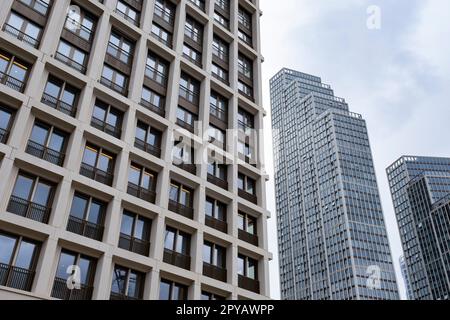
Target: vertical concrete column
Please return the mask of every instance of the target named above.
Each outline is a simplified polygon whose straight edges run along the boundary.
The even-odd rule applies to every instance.
[[[60,0],[52,2],[52,7],[48,15],[47,25],[44,32],[41,42],[40,46],[40,50],[46,55],[53,56],[57,49],[59,41],[59,36],[63,28],[70,4],[70,0]]]
[[[199,230],[197,232],[192,235],[191,242],[192,240],[191,249],[191,257],[193,257],[192,262],[192,271],[198,274],[202,274],[203,272],[203,243],[204,235],[203,231]]]
[[[71,139],[69,142],[67,149],[66,167],[70,170],[75,174],[79,173],[80,163],[81,163],[84,151],[84,144],[85,142],[83,136],[83,132],[78,128],[73,131],[71,135]]]
[[[44,243],[41,249],[40,254],[40,258],[36,270],[36,275],[40,275],[36,278],[33,291],[39,295],[46,296],[50,296],[53,284],[55,273],[59,260],[59,255],[60,251],[58,248],[58,244],[57,239],[53,238],[48,238]]]
[[[129,152],[124,150],[123,150],[117,155],[115,163],[115,181],[114,188],[120,191],[125,192],[126,192],[128,182],[129,162]]]
[[[99,258],[97,263],[96,274],[94,282],[94,287],[92,299],[95,300],[109,300],[110,296],[112,276],[113,265],[112,256],[108,254],[104,254]]]
[[[53,204],[52,213],[50,217],[49,224],[53,226],[61,229],[65,229],[66,225],[67,225],[68,215],[72,201],[72,197],[68,197],[71,193],[71,181],[64,178],[58,185],[58,190],[55,197]]]
[[[121,201],[117,199],[113,199],[109,204],[106,214],[105,221],[105,233],[103,238],[104,242],[113,246],[117,246],[118,244],[121,224],[122,218],[122,210]]]
[[[14,1],[15,0],[2,0],[2,10],[0,10],[0,25],[4,25],[5,21],[6,22],[10,12],[10,8],[12,5]]]
[[[15,182],[15,178],[14,161],[6,155],[1,161],[0,173],[0,177],[2,177],[5,179],[0,179],[0,212],[6,211],[9,200],[10,195],[10,191],[13,187],[12,186]]]
[[[108,42],[104,35],[107,35],[109,38],[110,30],[110,25],[109,20],[110,16],[106,11],[99,19],[97,26],[96,35],[94,38],[90,55],[90,62],[88,66],[87,76],[94,79],[98,81],[100,78],[103,67],[104,59]],[[105,2],[107,3],[115,0],[106,0]],[[98,35],[103,35],[101,38]]]
[[[121,127],[125,128],[125,129],[122,134],[122,138],[128,146],[133,146],[135,141],[136,126],[137,124],[136,109],[130,106],[127,112],[125,113],[123,121],[123,126]]]
[[[147,44],[146,38],[141,38],[137,41],[136,45],[134,57],[135,57],[133,66],[133,70],[130,79],[131,79],[130,84],[130,92],[129,97],[133,102],[139,103],[141,99],[142,89],[145,70],[148,49]]]
[[[160,272],[156,270],[152,270],[149,274],[149,280],[150,286],[149,291],[149,300],[159,300],[160,279]]]
[[[165,230],[165,226],[164,217],[158,215],[153,221],[152,223],[151,244],[151,256],[155,258],[158,261],[162,261],[163,257],[164,245]]]

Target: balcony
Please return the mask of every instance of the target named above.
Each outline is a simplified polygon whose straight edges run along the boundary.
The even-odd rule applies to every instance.
[[[119,93],[123,95],[123,96],[127,96],[128,94],[128,90],[125,86],[121,86],[102,76],[100,80],[100,83],[114,91]]]
[[[102,241],[103,235],[104,227],[100,225],[92,223],[88,221],[84,220],[71,216],[70,215],[67,227],[67,231],[84,236],[85,237],[99,241]]]
[[[190,207],[188,207],[175,201],[171,200],[169,200],[169,204],[168,208],[169,210],[185,217],[189,219],[193,219],[194,211],[194,209]]]
[[[36,221],[46,224],[48,223],[49,217],[51,212],[51,208],[47,207],[13,196],[11,196],[8,206],[7,211],[20,216]]]
[[[196,175],[197,169],[195,164],[183,163],[179,163],[181,164],[173,164],[177,167],[191,174]]]
[[[184,255],[168,249],[165,249],[164,252],[163,260],[164,262],[178,267],[183,269],[190,270],[191,258],[190,256]]]
[[[118,139],[120,139],[121,135],[122,132],[120,128],[111,125],[105,122],[94,117],[91,120],[91,126],[114,137]]]
[[[55,57],[55,59],[84,74],[86,73],[86,68],[85,66],[66,56],[58,52],[56,52]]]
[[[121,233],[120,236],[119,240],[119,244],[118,246],[122,249],[138,254],[144,256],[148,256],[149,254],[150,246],[150,242],[132,237],[128,235]]]
[[[223,189],[228,190],[228,182],[217,177],[208,173],[207,177],[207,181]]]
[[[140,105],[141,105],[151,111],[154,112],[162,117],[165,117],[165,110],[143,99],[141,99]]]
[[[141,298],[133,297],[120,293],[111,292],[110,296],[110,300],[113,301],[127,301],[125,300],[133,301],[137,301],[142,300]]]
[[[153,190],[149,190],[145,188],[139,186],[132,183],[128,183],[127,193],[133,196],[148,202],[154,204],[156,200],[156,194]]]
[[[27,153],[36,157],[42,159],[58,166],[62,166],[64,162],[65,156],[65,155],[59,152],[34,142],[30,140],[27,145],[26,152]]]
[[[171,14],[166,11],[158,5],[155,5],[154,10],[154,14],[161,19],[170,25],[172,25],[173,26],[175,18],[175,14]]]
[[[72,117],[75,117],[77,110],[77,108],[64,102],[63,101],[56,98],[45,93],[44,93],[42,97],[41,102],[51,107],[68,115]]]
[[[238,196],[252,203],[257,204],[258,200],[256,195],[249,193],[243,190],[239,189],[238,192]]]
[[[204,262],[203,265],[203,275],[217,280],[223,282],[227,282],[227,270],[210,264]]]
[[[207,215],[205,217],[205,225],[221,232],[226,233],[228,232],[228,225],[226,221],[223,221]]]
[[[228,116],[225,111],[222,110],[211,105],[210,108],[210,115],[215,118],[222,122],[226,123],[228,122],[227,120]]]
[[[48,4],[42,1],[38,0],[31,0],[27,1],[20,1],[21,3],[22,4],[28,7],[39,14],[44,17],[46,16],[50,8]]]
[[[107,50],[107,54],[118,61],[120,63],[122,63],[128,66],[131,64],[132,59],[132,55],[128,52],[110,42],[108,44]]]
[[[76,289],[70,290],[67,286],[67,280],[59,278],[55,278],[54,283],[52,290],[51,296],[58,299],[65,300],[90,300],[92,297],[93,287],[87,286],[83,284],[80,284],[80,289]]]
[[[179,93],[180,97],[184,99],[188,102],[197,106],[199,105],[199,94],[193,91],[188,89],[183,86],[180,86]]]
[[[240,275],[238,275],[238,286],[243,289],[259,294],[260,294],[260,285],[259,281]]]
[[[0,83],[7,86],[14,90],[22,93],[23,92],[25,87],[25,83],[22,81],[4,73],[0,71]]]
[[[165,88],[167,87],[167,79],[166,75],[147,65],[145,71],[145,75],[148,79],[152,80]]]
[[[195,132],[195,126],[182,120],[177,118],[176,124],[190,132],[193,133]]]
[[[117,14],[126,20],[132,23],[133,25],[138,26],[139,26],[139,21],[134,19],[127,14],[123,12],[117,8],[116,7],[115,11]]]
[[[0,128],[0,143],[6,144],[7,140],[8,140],[9,133],[10,132],[2,128]]]
[[[36,49],[39,45],[39,40],[32,37],[8,24],[6,24],[2,27],[3,31],[11,35],[21,41],[26,43]]]
[[[70,18],[71,17],[67,16],[63,31],[64,32],[66,31],[70,33],[70,35],[73,35],[82,46],[86,48],[91,48],[91,42],[93,35],[93,30],[90,29],[80,23],[80,22]],[[85,36],[81,36],[82,33]],[[66,27],[69,26],[71,27]]]
[[[31,291],[31,289],[35,273],[34,271],[0,263],[0,286],[4,286],[20,290],[27,291]]]
[[[161,156],[161,150],[159,147],[152,145],[137,138],[135,138],[135,147],[158,158],[162,157]]]
[[[258,236],[247,232],[243,230],[239,229],[238,232],[238,239],[251,244],[255,246],[257,246],[259,245],[259,241]]]
[[[111,186],[113,181],[114,176],[112,174],[86,164],[82,163],[81,166],[80,170],[80,174],[91,179],[106,185]]]

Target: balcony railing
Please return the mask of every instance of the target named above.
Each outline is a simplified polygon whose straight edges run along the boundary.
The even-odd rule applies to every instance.
[[[183,269],[190,270],[191,261],[191,257],[168,249],[164,250],[163,260],[164,262],[178,267]]]
[[[144,188],[129,182],[128,184],[127,193],[133,196],[154,204],[156,200],[156,195],[155,191],[146,189]]]
[[[202,11],[204,12],[205,10],[205,3],[204,1],[194,0],[189,0],[190,2],[191,3],[197,7]]]
[[[139,21],[134,19],[130,16],[123,12],[117,8],[116,7],[115,11],[118,15],[122,17],[126,20],[132,23],[133,25],[138,26],[139,26]]]
[[[158,71],[152,67],[147,65],[145,71],[145,76],[149,79],[150,79],[163,86],[164,87],[168,86],[167,85],[167,76],[162,73]]]
[[[238,196],[252,203],[257,204],[257,200],[258,200],[256,195],[249,193],[243,190],[239,189],[238,192]]]
[[[0,143],[6,144],[5,143],[7,142],[9,134],[9,131],[6,130],[2,128],[0,128]]]
[[[51,212],[51,208],[40,205],[27,200],[23,199],[13,196],[11,196],[8,206],[7,211],[20,216],[36,221],[46,224],[48,223],[49,217]]]
[[[39,47],[39,40],[34,38],[19,30],[8,24],[3,25],[3,30],[19,40],[24,42],[35,48]]]
[[[193,133],[195,132],[195,128],[193,124],[188,123],[178,118],[177,117],[177,122],[176,120],[177,125],[178,125],[183,128]]]
[[[197,169],[195,164],[183,163],[176,163],[178,164],[173,164],[177,167],[181,169],[194,175],[196,175]]]
[[[193,104],[198,106],[199,102],[199,97],[198,93],[195,92],[186,88],[186,87],[180,85],[179,93],[180,97],[184,98],[184,99]]]
[[[128,52],[110,42],[108,44],[107,50],[107,54],[125,64],[128,65],[131,63],[132,55]]]
[[[143,299],[140,297],[132,297],[128,295],[121,293],[119,293],[111,292],[110,296],[110,300],[115,301],[122,301],[127,300],[138,301]]]
[[[215,176],[208,173],[207,177],[207,181],[223,189],[228,190],[228,182]]]
[[[190,219],[193,219],[194,211],[194,209],[190,207],[188,207],[173,200],[169,200],[169,210]]]
[[[71,216],[70,215],[67,227],[67,231],[84,236],[88,238],[100,241],[102,240],[103,236],[104,227],[100,225],[84,220]]]
[[[27,1],[21,0],[21,2],[36,12],[43,16],[46,16],[48,12],[49,8],[49,5],[46,3],[40,0],[35,0]]]
[[[55,57],[56,60],[58,60],[64,64],[66,64],[72,68],[84,74],[85,74],[86,70],[86,67],[82,64],[81,64],[70,58],[58,52],[56,52]]]
[[[212,278],[223,282],[227,282],[227,270],[223,268],[218,267],[204,262],[203,265],[203,275]]]
[[[185,28],[185,35],[193,41],[200,45],[202,44],[202,42],[201,33],[194,29],[186,25]]]
[[[169,13],[159,6],[157,5],[155,5],[154,12],[154,14],[160,18],[168,23],[168,24],[173,25],[175,16],[174,15]]]
[[[147,256],[149,255],[150,246],[150,242],[140,239],[121,233],[120,236],[119,240],[119,244],[118,246],[123,249],[140,255]]]
[[[55,278],[51,296],[58,299],[65,300],[91,300],[92,297],[93,287],[82,284],[80,284],[80,289],[73,288],[75,289],[70,290],[67,285],[67,280],[60,278]]]
[[[238,275],[238,286],[243,289],[256,293],[260,294],[260,285],[258,280],[256,280],[240,275]]]
[[[4,286],[20,290],[27,291],[31,291],[31,289],[35,273],[34,271],[0,263],[0,286]]]
[[[77,37],[80,41],[88,45],[90,45],[92,39],[93,31],[80,23],[79,21],[73,19],[68,16],[66,18],[65,26],[65,30],[68,30],[72,34]],[[81,36],[81,34],[83,34],[87,36],[85,37]]]
[[[113,178],[114,178],[113,174],[104,171],[84,163],[82,163],[81,166],[80,170],[80,174],[91,179],[106,185],[111,186],[112,186]]]
[[[221,48],[213,45],[212,48],[212,52],[214,56],[215,56],[222,61],[228,64],[229,58],[228,52],[227,52]]]
[[[42,97],[41,102],[51,107],[68,115],[72,117],[75,117],[77,109],[76,107],[68,104],[46,93],[44,93]]]
[[[140,105],[141,105],[151,111],[154,112],[159,115],[163,117],[165,117],[165,110],[162,108],[151,103],[150,102],[143,99],[141,99]]]
[[[161,156],[161,150],[159,147],[152,145],[137,138],[135,138],[135,147],[150,154],[156,156],[154,157],[160,158]]]
[[[167,47],[171,47],[172,43],[172,35],[168,34],[166,39],[160,36],[160,35],[153,32],[152,31],[151,35],[160,42],[167,46]]]
[[[239,229],[238,232],[238,238],[241,240],[251,244],[255,246],[258,246],[259,244],[258,236],[247,232],[243,230]]]
[[[120,139],[121,135],[122,132],[120,128],[111,125],[105,122],[94,117],[91,120],[91,126],[112,136],[118,139]]]
[[[25,87],[25,83],[22,81],[9,75],[4,73],[0,71],[0,83],[6,85],[6,86],[11,88],[16,91],[21,92],[23,92]]]
[[[126,86],[122,86],[117,84],[106,78],[102,76],[100,80],[100,83],[113,90],[125,96],[129,95],[128,94],[128,90]]]
[[[30,140],[28,143],[26,150],[27,153],[56,165],[61,166],[63,165],[65,157],[65,155],[60,152],[56,151],[44,146]]]
[[[226,221],[223,221],[207,215],[205,217],[205,225],[212,228],[222,232],[225,233],[229,232],[228,231],[228,225]]]

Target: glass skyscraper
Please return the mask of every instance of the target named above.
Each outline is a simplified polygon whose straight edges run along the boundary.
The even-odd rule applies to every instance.
[[[357,114],[350,112],[345,100],[334,96],[333,90],[318,77],[287,69],[283,69],[271,79],[272,118],[274,131],[276,204],[277,208],[281,290],[282,299],[399,299],[398,291],[373,163],[365,121]]]
[[[450,158],[403,156],[388,168],[387,172],[400,232],[411,291],[412,299],[420,300],[449,299],[450,291],[450,197]]]

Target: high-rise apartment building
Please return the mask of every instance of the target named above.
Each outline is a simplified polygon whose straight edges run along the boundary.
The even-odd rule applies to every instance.
[[[344,99],[335,97],[331,87],[323,83],[318,77],[287,69],[283,69],[271,79],[272,114],[275,155],[275,180],[280,268],[281,294],[283,299],[399,299],[398,291],[376,178],[366,125],[361,115],[350,112]]]
[[[450,295],[450,241],[450,158],[403,156],[387,169],[387,173],[390,185],[392,197],[397,219],[405,257],[405,263],[411,289],[411,299],[424,300],[449,299]]]
[[[265,207],[265,181],[262,142],[254,138],[262,128],[264,113],[261,90],[260,15],[259,0],[1,0],[0,20],[0,298],[51,299],[263,299],[269,296],[267,236],[266,223],[269,213]]]
[[[409,277],[409,274],[408,274],[406,262],[404,256],[399,257],[399,261],[401,272],[404,282],[406,290],[406,300],[413,300],[412,297],[413,297],[412,290]]]

